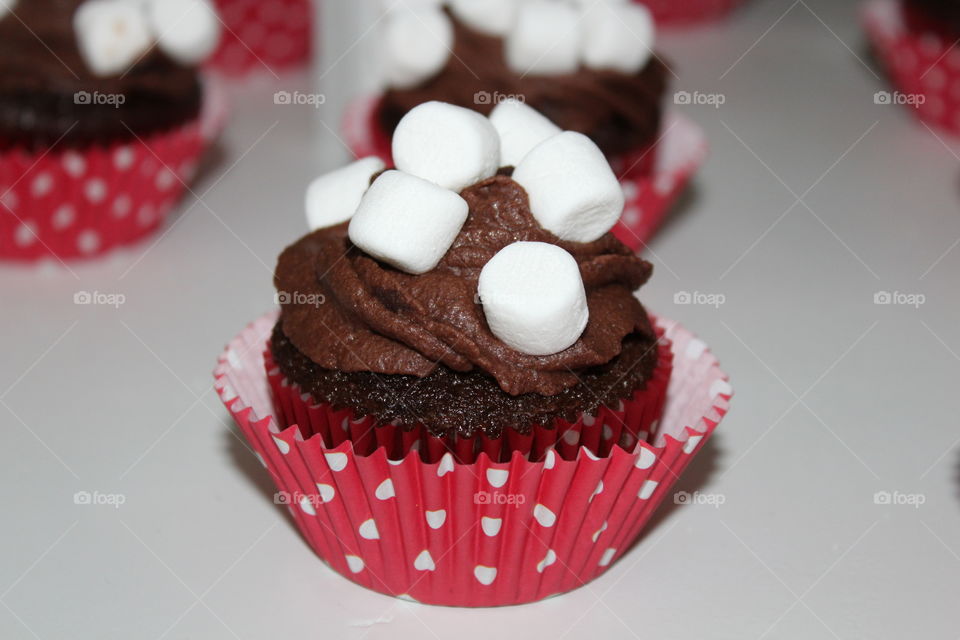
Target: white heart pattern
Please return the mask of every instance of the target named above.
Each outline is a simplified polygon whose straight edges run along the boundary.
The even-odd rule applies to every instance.
[[[596,543],[600,536],[608,527],[608,522],[604,521],[600,528],[592,535],[592,542]]]
[[[556,463],[556,455],[554,450],[550,449],[547,453],[544,460],[544,469],[548,470],[554,468]]]
[[[481,528],[488,537],[494,537],[499,533],[502,525],[502,518],[485,517],[487,516],[481,518]]]
[[[442,457],[437,469],[437,473],[438,477],[442,477],[447,473],[454,471],[454,464],[452,456],[449,452]]]
[[[314,507],[310,500],[308,496],[301,496],[299,500],[299,505],[301,510],[305,513],[312,516],[316,515]]]
[[[509,476],[509,470],[493,469],[487,469],[486,476],[489,484],[496,488],[502,487],[507,481]]]
[[[616,553],[616,548],[609,548],[604,551],[601,557],[598,564],[602,567],[608,566]]]
[[[441,509],[439,510],[431,511],[429,510],[425,511],[426,520],[431,529],[439,529],[445,523],[446,517],[446,510]]]
[[[347,466],[348,458],[345,453],[325,453],[324,455],[327,463],[333,472],[337,472],[341,471]]]
[[[362,538],[369,540],[376,540],[380,538],[378,530],[375,521],[371,518],[362,523],[359,528],[359,533]]]
[[[684,443],[683,450],[685,454],[689,454],[693,452],[699,444],[703,438],[703,435],[695,435],[697,436],[692,436]]]
[[[557,559],[556,553],[552,549],[548,549],[546,555],[537,565],[537,571],[542,574],[545,568],[555,563]]]
[[[323,484],[317,483],[317,487],[319,494],[321,498],[324,503],[330,502],[335,496],[335,491],[334,487],[328,484]]]
[[[557,518],[555,513],[541,504],[538,504],[534,507],[533,514],[538,523],[545,527],[553,527]]]
[[[650,480],[646,480],[642,486],[638,493],[638,498],[644,500],[649,499],[656,489],[658,485],[657,481]]]
[[[436,567],[434,560],[428,550],[424,549],[417,556],[414,561],[414,568],[420,571],[434,571]]]
[[[639,469],[648,469],[656,462],[656,454],[651,449],[641,446],[639,455],[635,463],[635,467]]]
[[[483,585],[488,586],[493,583],[496,578],[497,570],[495,567],[490,567],[482,565],[477,565],[474,570],[475,578]]]
[[[364,564],[363,560],[359,557],[354,555],[346,555],[345,558],[347,562],[349,568],[352,573],[358,573],[364,569]]]
[[[290,445],[284,440],[276,436],[273,436],[273,439],[277,447],[281,454],[285,454],[289,453],[290,449]]]
[[[600,480],[597,486],[588,501],[592,501],[594,497],[602,493],[604,489],[604,485],[602,480]]]
[[[709,391],[709,395],[712,397],[716,397],[718,395],[725,395],[729,396],[733,393],[732,387],[728,381],[721,379],[717,379],[712,384]]]
[[[579,443],[580,439],[580,433],[573,429],[569,429],[563,434],[563,439],[567,444],[571,445],[575,445]]]
[[[395,497],[395,489],[392,480],[388,478],[385,480],[376,488],[375,493],[376,497],[380,500],[386,500]]]

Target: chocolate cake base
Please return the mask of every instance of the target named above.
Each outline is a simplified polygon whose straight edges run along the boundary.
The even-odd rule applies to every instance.
[[[622,352],[609,363],[578,373],[581,383],[553,396],[530,393],[514,396],[505,393],[493,378],[480,371],[456,372],[442,365],[426,377],[358,372],[348,373],[321,368],[303,354],[288,340],[279,323],[275,326],[270,345],[272,355],[282,374],[319,402],[329,403],[338,409],[352,409],[357,416],[377,416],[377,425],[393,422],[403,425],[422,424],[435,437],[461,436],[470,437],[480,432],[491,438],[500,438],[505,428],[512,428],[523,434],[528,433],[533,425],[548,425],[558,418],[574,421],[580,413],[592,413],[602,406],[613,406],[645,386],[657,366],[658,350],[653,331],[630,334],[624,339]]]

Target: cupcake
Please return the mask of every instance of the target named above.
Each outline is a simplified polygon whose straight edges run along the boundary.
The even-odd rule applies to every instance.
[[[690,26],[703,24],[722,19],[745,2],[745,0],[685,0],[681,3],[674,0],[634,0],[648,7],[659,26]]]
[[[213,0],[223,21],[224,32],[218,47],[208,62],[209,67],[230,76],[246,76],[250,74],[275,74],[298,68],[307,64],[311,51],[313,11],[311,0]]]
[[[140,239],[158,227],[192,175],[217,123],[219,108],[205,88],[195,67],[216,45],[219,22],[204,0],[133,2],[118,0],[37,0],[8,2],[0,8],[0,223],[0,258],[22,260],[52,257],[61,259],[92,256]]]
[[[564,130],[535,143],[516,167],[503,166],[489,152],[507,144],[504,135],[479,113],[452,105],[432,102],[417,106],[397,126],[394,170],[372,156],[315,180],[307,194],[308,221],[315,229],[281,253],[275,275],[280,311],[258,320],[229,345],[216,371],[217,390],[278,485],[278,501],[286,503],[315,551],[341,574],[376,591],[433,604],[480,606],[519,604],[572,589],[599,575],[628,548],[676,478],[725,413],[731,389],[704,345],[674,324],[651,317],[634,294],[651,276],[652,267],[609,233],[625,202],[619,184],[599,148],[583,134]],[[544,117],[525,106],[516,118]]]
[[[391,139],[398,122],[414,106],[437,99],[489,115],[497,105],[510,100],[525,102],[561,128],[586,134],[600,147],[624,182],[631,200],[619,237],[636,249],[646,241],[668,204],[701,160],[704,152],[702,137],[692,123],[664,113],[661,106],[671,72],[654,51],[654,27],[649,13],[642,5],[597,3],[580,9],[575,2],[502,0],[497,2],[458,1],[413,9],[403,4],[383,17],[384,94],[357,104],[347,115],[347,137],[357,156],[376,154],[389,160]]]
[[[921,121],[954,134],[960,134],[960,52],[955,48],[960,35],[960,4],[949,0],[870,0],[864,5],[863,21],[876,54],[889,73],[893,84],[893,91],[880,91],[875,94],[876,104],[898,104],[910,109]]]

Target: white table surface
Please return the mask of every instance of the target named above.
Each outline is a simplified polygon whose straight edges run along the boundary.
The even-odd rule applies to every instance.
[[[759,0],[723,25],[662,37],[660,47],[677,69],[676,89],[724,94],[723,107],[682,106],[708,133],[713,154],[649,253],[657,272],[642,294],[649,307],[696,330],[718,354],[737,391],[732,412],[677,486],[724,504],[664,505],[650,534],[602,578],[579,591],[537,604],[496,610],[443,609],[396,601],[353,585],[324,566],[300,538],[284,508],[272,504],[270,479],[242,443],[212,389],[211,370],[222,347],[244,324],[272,306],[271,268],[280,249],[303,233],[302,190],[310,177],[343,161],[347,154],[328,131],[349,91],[349,65],[319,71],[328,100],[323,110],[272,104],[275,89],[310,88],[310,76],[268,79],[237,91],[233,118],[215,158],[162,236],[101,262],[65,267],[0,268],[2,462],[0,466],[0,634],[1,638],[551,638],[956,638],[960,632],[960,457],[956,389],[960,376],[960,230],[957,143],[939,138],[895,106],[874,105],[873,93],[886,86],[868,59],[853,3],[828,0]],[[879,290],[924,295],[922,307],[874,305]],[[77,291],[123,294],[120,307],[74,305]],[[722,307],[673,304],[680,291],[724,295]],[[121,506],[74,504],[80,490],[122,497]],[[874,504],[881,490],[912,498],[919,506]],[[348,29],[328,29],[328,47],[346,49]]]

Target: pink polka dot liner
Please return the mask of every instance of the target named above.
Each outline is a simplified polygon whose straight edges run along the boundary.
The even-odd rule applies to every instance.
[[[725,18],[732,11],[744,3],[744,0],[635,0],[639,3],[649,7],[658,26],[686,26],[713,21]]]
[[[914,31],[907,25],[903,3],[899,0],[870,0],[863,5],[862,20],[872,46],[889,74],[895,88],[903,98],[904,106],[912,111],[920,120],[960,136],[960,49],[953,40],[933,31]],[[892,103],[894,98],[878,95],[878,99],[886,98],[885,103]],[[914,99],[922,95],[922,100]]]
[[[216,136],[224,120],[225,106],[222,93],[217,87],[207,85],[201,117],[173,130],[107,146],[90,146],[76,149],[60,147],[39,151],[20,149],[0,151],[0,260],[33,261],[46,258],[71,259],[94,257],[144,238],[159,228],[193,177],[203,153]]]
[[[306,65],[310,58],[312,33],[313,9],[311,0],[214,0],[224,26],[222,31],[220,44],[208,62],[207,67],[231,76],[278,73]]]
[[[707,143],[703,132],[696,124],[679,114],[668,112],[665,116],[661,137],[654,146],[642,149],[611,161],[611,165],[619,178],[626,197],[624,212],[612,232],[627,246],[636,252],[643,249],[663,222],[671,206],[683,191],[693,175],[707,156]],[[366,97],[355,101],[347,110],[343,124],[344,138],[356,157],[377,156],[392,164],[390,138],[378,125],[377,112],[380,102],[379,97]]]
[[[732,389],[706,345],[676,323],[661,319],[657,323],[672,346],[673,369],[661,418],[648,439],[628,450],[615,446],[603,457],[582,446],[571,460],[550,451],[534,463],[516,451],[508,462],[494,462],[483,452],[470,464],[458,463],[449,452],[435,462],[425,462],[415,451],[400,460],[390,460],[382,446],[368,455],[358,455],[349,439],[329,448],[320,436],[306,437],[297,425],[279,429],[262,356],[277,316],[275,311],[255,321],[228,344],[215,371],[215,387],[254,451],[275,481],[278,501],[286,503],[298,527],[314,551],[337,572],[360,585],[385,594],[429,604],[478,607],[523,604],[575,589],[604,573],[633,544],[690,460],[694,457],[728,411]]]

